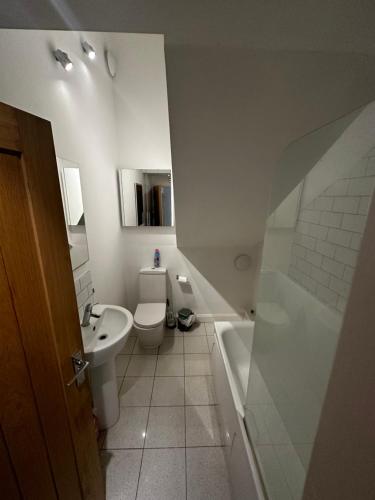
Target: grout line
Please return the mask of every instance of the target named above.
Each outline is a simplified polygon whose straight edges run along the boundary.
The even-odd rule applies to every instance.
[[[150,401],[148,405],[121,406],[119,411],[124,411],[125,408],[148,408],[147,418],[145,432],[145,437],[141,448],[102,448],[101,452],[107,452],[113,450],[141,450],[141,459],[139,468],[135,498],[138,498],[139,489],[143,463],[144,454],[146,449],[162,450],[173,449],[184,449],[185,461],[185,499],[187,500],[188,494],[188,481],[187,458],[187,449],[202,448],[202,449],[215,448],[223,448],[222,444],[187,446],[187,408],[197,406],[216,407],[218,403],[192,404],[187,404],[186,391],[186,377],[212,377],[212,374],[202,374],[186,375],[185,363],[186,355],[194,354],[209,356],[211,351],[200,353],[185,353],[185,343],[183,340],[183,352],[176,355],[183,356],[183,374],[179,375],[158,375],[159,378],[184,377],[183,387],[184,393],[184,401],[183,405],[151,405],[155,384],[156,373],[160,354],[158,348],[158,353],[156,356],[156,361],[153,375],[127,375],[131,360],[131,356],[140,354],[131,354],[129,362],[121,378],[120,391],[126,378],[152,378],[152,385]],[[146,448],[146,441],[150,423],[150,414],[153,407],[158,408],[184,407],[184,446],[159,446],[150,448]],[[208,336],[207,332],[204,336],[208,346]],[[169,354],[161,354],[165,356]]]
[[[136,450],[140,451],[141,450],[155,450],[159,449],[160,450],[175,449],[206,448],[224,448],[224,446],[220,444],[216,444],[212,445],[192,445],[183,447],[181,446],[173,446],[163,447],[161,446],[149,448],[104,448],[100,451],[106,452],[107,451],[119,451],[124,450],[129,451]],[[268,446],[276,446],[271,444],[270,444],[266,444],[264,445],[260,445],[265,447]],[[300,444],[304,444],[306,443],[297,443]],[[308,443],[306,444],[311,444],[312,443]],[[279,445],[282,446],[284,445]]]
[[[146,408],[150,407],[155,408],[166,408],[177,407],[181,407],[188,406],[186,407],[205,406],[218,406],[218,403],[210,403],[192,404],[188,404],[184,403],[186,404],[156,405],[122,405],[121,408]]]
[[[121,377],[117,377],[115,378],[120,378],[122,379],[121,382],[118,387],[118,395],[119,397],[122,387],[122,386],[124,382],[125,378],[125,374]]]
[[[142,374],[138,375],[126,375],[125,378],[154,378],[152,377],[161,378],[172,378],[174,377],[181,378],[185,376],[183,374],[177,375],[167,374],[169,375],[145,375]],[[198,377],[207,376],[212,376],[212,374],[210,373],[199,373],[201,374],[196,374],[186,375],[186,377],[195,377],[200,376]],[[117,376],[117,378],[121,378],[124,376]],[[204,353],[207,354],[211,354],[209,353]]]
[[[144,453],[147,435],[148,428],[149,424],[149,420],[150,416],[151,406],[147,407],[149,408],[146,425],[145,432],[145,436],[143,442],[142,452],[141,459],[140,467],[138,477],[136,492],[135,499],[136,500],[138,493],[139,485],[141,474],[143,462]],[[152,394],[153,394],[155,379],[156,365],[155,363],[155,368],[152,387],[151,394],[150,403],[151,405]]]
[[[184,355],[183,360],[184,384],[184,419],[185,441],[185,472],[185,499],[187,500],[187,480],[188,482],[187,475],[187,453],[186,449],[187,441],[187,433],[186,412],[186,380],[185,359],[185,338],[183,341],[183,351]]]

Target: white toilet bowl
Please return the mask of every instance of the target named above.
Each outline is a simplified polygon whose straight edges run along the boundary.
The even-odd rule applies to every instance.
[[[164,329],[166,310],[166,303],[140,303],[137,307],[134,317],[134,327],[141,345],[146,349],[151,349],[159,346],[163,340],[165,328]]]

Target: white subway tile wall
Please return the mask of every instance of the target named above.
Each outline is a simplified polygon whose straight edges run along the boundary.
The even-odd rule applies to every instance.
[[[90,271],[86,271],[81,275],[79,277],[75,278],[74,283],[76,292],[77,302],[79,313],[80,320],[82,320],[83,316],[84,309],[87,303],[95,303],[94,296],[94,292],[92,280]]]
[[[375,184],[375,147],[366,158],[362,159],[351,172],[331,185],[318,197],[306,207],[302,208],[297,219],[296,230],[292,247],[292,255],[289,271],[289,276],[327,305],[341,313],[344,312],[352,281],[362,237],[364,231],[371,198]]]

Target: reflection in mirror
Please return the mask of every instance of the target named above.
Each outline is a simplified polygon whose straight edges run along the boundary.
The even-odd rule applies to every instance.
[[[73,271],[74,270],[89,260],[85,221],[79,167],[75,164],[65,159],[57,158],[63,203],[72,266]]]
[[[342,319],[351,287],[375,183],[375,141],[373,130],[375,119],[375,102],[309,134],[287,147],[281,159],[276,173],[264,243],[262,269],[258,293],[254,338],[250,364],[245,415],[246,425],[269,500],[287,499],[296,500],[302,498],[305,479],[340,333]]]
[[[173,194],[170,170],[152,170],[130,169],[121,169],[119,172],[119,181],[122,221],[122,225],[127,227],[148,226],[174,226],[173,201]]]

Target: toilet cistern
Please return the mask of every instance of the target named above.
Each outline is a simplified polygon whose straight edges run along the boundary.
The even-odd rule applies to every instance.
[[[144,267],[139,272],[139,302],[134,317],[134,327],[141,345],[147,349],[158,347],[162,342],[164,335],[167,295],[166,288],[167,270],[163,267]]]

